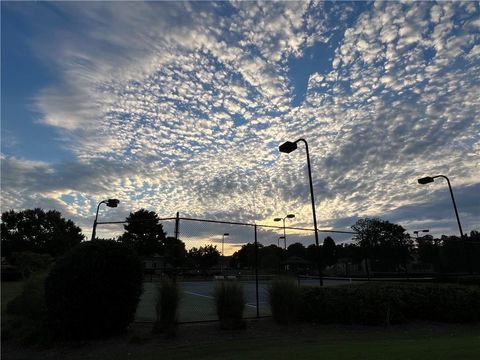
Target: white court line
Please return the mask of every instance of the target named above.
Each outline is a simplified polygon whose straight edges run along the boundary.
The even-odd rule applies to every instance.
[[[197,296],[211,299],[214,299],[214,297],[206,295],[193,292],[187,291],[185,291],[183,292],[188,294]],[[244,305],[249,306],[255,308],[257,307],[254,305],[248,304],[248,303]]]

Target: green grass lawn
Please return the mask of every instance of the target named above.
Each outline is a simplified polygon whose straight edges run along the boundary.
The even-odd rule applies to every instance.
[[[185,359],[189,358],[204,359],[335,359],[420,359],[424,360],[431,359],[480,359],[480,336],[470,335],[456,337],[391,339],[381,338],[365,340],[349,339],[338,340],[332,339],[328,341],[322,340],[286,339],[280,342],[274,342],[261,340],[233,343],[234,342],[216,344],[215,346],[184,349],[180,351],[176,350],[164,355],[171,359]],[[143,359],[155,359],[154,355]]]
[[[265,334],[257,338],[242,339],[234,335],[227,339],[222,335],[218,341],[202,344],[188,344],[188,346],[165,346],[161,352],[163,359],[326,359],[397,359],[401,360],[416,359],[426,360],[431,359],[480,359],[480,328],[476,326],[470,329],[457,330],[454,325],[450,331],[447,325],[441,325],[442,331],[426,329],[402,330],[397,331],[393,328],[371,327],[356,328],[352,331],[339,330],[333,326],[323,326],[313,334],[292,334],[287,327],[285,333],[272,336]],[[159,352],[140,351],[137,357],[147,360],[158,359]],[[120,356],[115,358],[119,360],[129,358]],[[278,333],[278,326],[272,323],[272,325]]]

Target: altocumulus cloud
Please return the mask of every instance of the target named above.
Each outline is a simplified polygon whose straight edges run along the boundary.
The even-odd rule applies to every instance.
[[[406,227],[427,224],[447,232],[455,232],[455,224],[448,210],[429,217],[426,202],[449,208],[448,201],[434,200],[445,191],[440,184],[422,187],[415,183],[418,176],[441,173],[450,175],[459,193],[459,205],[466,230],[478,228],[479,207],[463,201],[479,191],[479,138],[480,27],[478,2],[360,3],[326,3],[310,2],[260,3],[243,2],[222,3],[53,3],[42,9],[47,20],[59,16],[76,22],[75,30],[39,20],[32,44],[59,73],[59,79],[35,95],[35,107],[42,125],[53,127],[75,158],[69,163],[52,163],[2,156],[2,209],[40,206],[60,208],[81,224],[90,224],[96,201],[113,194],[122,200],[123,212],[109,213],[112,218],[144,206],[164,216],[171,216],[177,211],[194,216],[262,222],[288,212],[295,212],[297,225],[311,226],[306,169],[303,150],[280,156],[277,149],[281,141],[305,137],[310,142],[320,227],[345,226],[355,217],[390,215]],[[306,69],[306,89],[299,89],[290,71],[294,63],[303,59],[316,45],[328,49],[328,66]],[[299,91],[306,93],[299,103],[294,101]],[[32,13],[24,9],[20,15],[34,18]],[[44,41],[53,33],[55,41]]]

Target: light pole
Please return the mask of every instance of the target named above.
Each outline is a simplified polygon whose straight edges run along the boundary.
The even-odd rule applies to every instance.
[[[221,270],[223,276],[224,257],[224,240],[225,236],[229,236],[229,233],[224,233],[222,236],[222,255]]]
[[[111,208],[117,207],[120,201],[117,199],[109,199],[107,200],[103,200],[98,204],[96,212],[96,216],[93,225],[91,240],[94,240],[96,235],[96,231],[97,223],[98,218],[99,208],[101,204],[106,204],[107,207],[113,207]]]
[[[307,163],[309,178],[310,191],[312,207],[312,211],[314,226],[315,236],[315,240],[318,251],[317,258],[318,256],[318,266],[320,286],[323,286],[323,279],[321,265],[320,253],[320,249],[318,235],[318,231],[316,217],[315,204],[313,188],[313,184],[311,170],[309,151],[308,144],[306,140],[301,138],[293,142],[288,141],[279,146],[279,151],[283,153],[290,153],[297,149],[297,143],[302,141],[305,145],[307,158]]]
[[[224,240],[225,236],[229,236],[229,233],[224,233],[222,236],[222,259],[224,256]]]
[[[418,239],[419,235],[420,232],[427,233],[429,232],[429,229],[424,229],[426,230],[417,230],[412,232],[415,234],[416,234],[416,238]]]
[[[453,193],[450,181],[447,176],[441,175],[436,175],[438,176],[429,177],[425,177],[418,179],[418,183],[423,185],[429,183],[434,182],[435,177],[436,178],[441,177],[447,180],[447,182],[449,189],[454,209],[458,226],[462,240],[464,237],[459,217]]]
[[[283,221],[283,227],[284,237],[283,235],[284,243],[284,247],[286,251],[286,235],[285,224],[285,220],[288,218],[293,218],[296,216],[293,214],[287,214],[285,217],[281,218],[275,218],[274,220],[275,222],[284,220]]]

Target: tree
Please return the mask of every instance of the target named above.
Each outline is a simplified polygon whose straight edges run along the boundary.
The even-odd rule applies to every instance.
[[[277,246],[272,244],[273,245],[266,246],[260,249],[259,250],[259,267],[266,269],[279,270],[281,263],[284,258],[285,250]]]
[[[288,246],[287,251],[287,256],[289,257],[296,256],[305,259],[306,257],[306,249],[304,245],[300,243],[296,242],[298,243],[294,243]]]
[[[248,243],[244,245],[237,251],[232,255],[231,264],[232,268],[249,268],[251,269],[255,267],[255,243]],[[258,256],[260,256],[260,252],[263,247],[263,244],[258,244],[258,252],[259,252]]]
[[[187,253],[184,242],[174,237],[166,237],[163,243],[161,254],[164,255],[167,260],[175,267],[183,265],[186,259]]]
[[[334,265],[337,261],[337,251],[335,242],[332,237],[327,236],[324,240],[322,248],[323,250],[323,261],[324,265],[329,266],[330,266]]]
[[[163,230],[163,227],[157,215],[154,211],[150,211],[143,209],[137,211],[132,213],[125,219],[127,223],[124,227],[125,233],[119,237],[119,241],[134,248],[140,256],[150,256],[156,253],[162,253],[164,245],[166,234]]]
[[[202,247],[196,248],[195,247],[189,250],[187,256],[189,260],[195,268],[205,271],[209,269],[215,265],[219,263],[220,257],[220,252],[218,251],[216,246],[211,245],[207,245]]]
[[[410,253],[413,243],[409,235],[402,226],[378,219],[366,218],[360,219],[351,227],[356,232],[354,239],[365,251],[366,258],[370,259],[373,270],[380,271],[398,271],[401,267],[405,268],[407,262],[410,258]]]
[[[2,237],[1,242],[2,256],[9,256],[14,252],[30,251],[35,253],[46,254],[57,257],[81,242],[84,238],[79,227],[75,225],[73,221],[64,219],[59,211],[53,210],[45,211],[39,208],[17,211],[12,210],[2,213],[1,218],[1,231]]]

